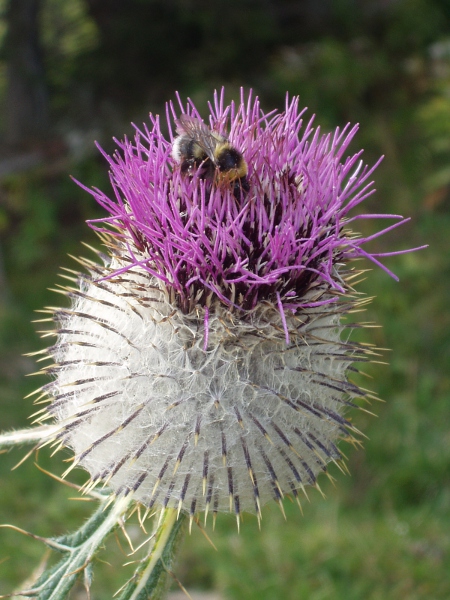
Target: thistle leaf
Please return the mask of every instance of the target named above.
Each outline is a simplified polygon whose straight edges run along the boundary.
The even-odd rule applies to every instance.
[[[61,552],[63,556],[61,560],[44,571],[40,576],[31,589],[21,591],[22,595],[35,597],[39,600],[64,600],[78,578],[89,566],[93,557],[104,541],[108,534],[115,529],[130,505],[130,499],[124,498],[111,503],[109,497],[103,500],[97,510],[81,528],[74,533],[47,540],[47,545],[53,549]]]

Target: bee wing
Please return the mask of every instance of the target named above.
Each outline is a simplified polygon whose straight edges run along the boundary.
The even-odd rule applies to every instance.
[[[215,156],[214,153],[216,147],[219,142],[225,142],[226,138],[217,133],[213,132],[206,126],[204,122],[197,118],[185,114],[181,114],[179,119],[176,120],[177,132],[180,135],[185,135],[194,140],[202,149],[211,161],[214,161]]]

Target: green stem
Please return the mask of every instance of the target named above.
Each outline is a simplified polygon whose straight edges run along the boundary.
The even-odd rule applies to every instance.
[[[177,515],[177,510],[172,508],[165,508],[162,512],[154,530],[154,542],[149,552],[136,571],[134,576],[123,590],[118,600],[146,600],[150,598],[154,600],[163,600],[167,587],[167,575],[173,568],[176,558],[176,552],[184,529],[184,525],[187,520],[184,514]]]

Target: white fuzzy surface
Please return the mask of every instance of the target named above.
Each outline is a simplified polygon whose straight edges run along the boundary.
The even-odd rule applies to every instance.
[[[57,344],[51,351],[57,366],[57,375],[49,394],[54,398],[48,410],[63,427],[62,440],[74,450],[76,460],[96,480],[105,481],[117,494],[133,492],[136,499],[147,505],[179,506],[187,512],[210,510],[258,513],[258,505],[312,483],[328,461],[341,458],[334,445],[345,431],[332,415],[343,412],[347,397],[345,372],[352,359],[341,338],[340,314],[334,305],[306,310],[301,316],[287,318],[291,341],[287,347],[278,308],[264,304],[243,321],[223,310],[210,313],[208,345],[204,351],[204,311],[187,317],[168,304],[156,280],[151,280],[147,274],[134,271],[99,283],[84,281],[71,309],[58,315],[61,327]]]

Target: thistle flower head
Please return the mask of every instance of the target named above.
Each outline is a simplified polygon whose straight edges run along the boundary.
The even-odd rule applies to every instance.
[[[89,224],[100,233],[107,250],[99,262],[81,261],[87,270],[65,293],[72,298],[72,308],[53,311],[57,326],[57,343],[47,351],[55,363],[47,369],[55,378],[42,389],[50,401],[44,416],[60,423],[58,442],[73,449],[74,463],[90,472],[90,485],[105,484],[117,495],[133,494],[144,505],[172,506],[192,514],[199,511],[260,512],[261,505],[316,484],[317,475],[342,457],[336,443],[342,438],[353,440],[357,430],[344,414],[364,392],[346,378],[350,364],[368,360],[369,348],[350,341],[342,319],[360,303],[350,284],[359,275],[351,261],[362,256],[381,264],[364,246],[371,240],[352,233],[350,212],[372,193],[371,169],[361,162],[361,152],[345,157],[357,129],[348,126],[324,136],[311,120],[304,126],[297,98],[286,101],[285,111],[265,114],[250,93],[237,105],[224,105],[223,94],[215,96],[205,123],[215,139],[223,140],[242,155],[249,170],[244,180],[216,176],[220,170],[211,157],[183,169],[173,145],[180,114],[202,120],[192,103],[168,106],[169,140],[162,134],[158,117],[150,115],[151,126],[137,129],[134,139],[117,142],[118,151],[108,159],[113,195],[85,188],[107,211],[109,216]],[[398,215],[365,215],[397,220],[377,236],[404,222]],[[205,160],[212,162],[212,177],[205,176]]]

